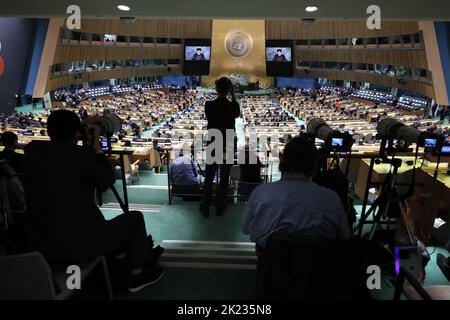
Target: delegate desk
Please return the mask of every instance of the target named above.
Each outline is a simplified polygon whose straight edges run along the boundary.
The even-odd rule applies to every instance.
[[[355,193],[360,199],[364,199],[369,172],[370,165],[371,159],[354,159],[351,161],[355,161],[359,162],[358,169],[358,173],[356,182],[355,187]],[[382,183],[387,175],[393,168],[390,164],[384,163],[379,164],[375,164],[373,170],[371,182],[374,183]],[[401,174],[413,169],[413,167],[405,163],[408,161],[414,161],[414,157],[402,157],[402,164],[398,170],[398,174]],[[420,166],[420,160],[418,160],[416,166]]]

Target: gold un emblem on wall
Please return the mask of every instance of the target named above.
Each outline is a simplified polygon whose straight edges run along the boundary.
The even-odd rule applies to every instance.
[[[241,58],[247,56],[251,52],[253,44],[252,38],[247,33],[243,31],[235,30],[227,34],[225,38],[225,47],[227,52],[232,56],[237,58]]]

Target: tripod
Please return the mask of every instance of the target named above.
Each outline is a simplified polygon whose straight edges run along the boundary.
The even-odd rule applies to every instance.
[[[129,213],[129,207],[128,194],[126,180],[125,167],[125,163],[124,156],[130,156],[134,151],[128,151],[122,150],[112,151],[111,148],[108,152],[108,156],[111,156],[113,154],[119,155],[121,172],[121,178],[123,189],[123,193],[124,201],[120,196],[115,186],[113,185],[109,186],[124,213]],[[102,206],[102,196],[100,191],[97,187],[96,193],[99,206]]]
[[[381,193],[375,200],[367,212],[361,217],[358,228],[362,233],[362,228],[369,216],[374,212],[374,218],[372,227],[369,233],[369,240],[372,240],[377,229],[382,223],[381,219],[388,218],[400,218],[405,211],[406,207],[406,200],[409,196],[409,192],[406,196],[400,196],[396,186],[396,181],[398,173],[398,170],[402,163],[402,159],[395,159],[389,160],[385,159],[385,162],[390,163],[393,167],[393,172],[387,175],[382,186]],[[407,233],[410,244],[414,244],[415,240],[411,230],[407,227]]]

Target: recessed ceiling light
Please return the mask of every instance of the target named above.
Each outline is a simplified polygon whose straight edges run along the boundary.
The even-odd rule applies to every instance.
[[[314,12],[318,11],[318,7],[316,6],[307,6],[305,9],[306,12]]]
[[[130,11],[130,7],[126,5],[118,5],[117,8],[122,11]]]

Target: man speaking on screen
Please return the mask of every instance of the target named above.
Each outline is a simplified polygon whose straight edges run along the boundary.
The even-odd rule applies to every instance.
[[[273,61],[276,62],[286,62],[286,58],[284,54],[283,53],[282,49],[278,49],[276,54],[274,56]]]
[[[192,55],[192,60],[199,61],[201,61],[206,60],[201,48],[197,48],[196,53],[194,53],[193,57]]]

